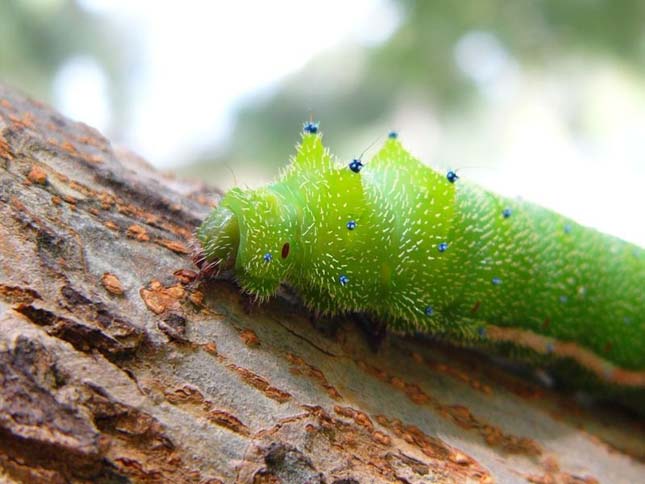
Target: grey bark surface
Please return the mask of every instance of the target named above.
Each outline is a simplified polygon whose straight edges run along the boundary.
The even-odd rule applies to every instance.
[[[135,155],[115,148],[93,128],[72,121],[4,86],[0,90],[0,482],[254,482],[258,483],[473,482],[583,482],[632,483],[645,481],[645,442],[642,424],[614,411],[591,411],[571,399],[504,372],[483,356],[425,340],[388,335],[375,351],[353,321],[311,322],[309,313],[281,297],[261,306],[251,305],[229,281],[198,282],[191,257],[192,232],[218,199],[217,191],[160,174]]]

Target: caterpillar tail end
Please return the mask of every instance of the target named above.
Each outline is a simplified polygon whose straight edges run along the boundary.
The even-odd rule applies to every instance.
[[[240,238],[239,223],[236,215],[229,209],[220,205],[210,213],[198,229],[196,235],[201,246],[194,258],[194,262],[200,269],[203,276],[207,278],[233,268],[235,264]]]

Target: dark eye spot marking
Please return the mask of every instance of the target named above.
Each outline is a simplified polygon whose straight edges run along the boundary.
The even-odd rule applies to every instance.
[[[287,241],[282,247],[281,254],[282,258],[285,259],[289,254],[290,249],[290,245]]]

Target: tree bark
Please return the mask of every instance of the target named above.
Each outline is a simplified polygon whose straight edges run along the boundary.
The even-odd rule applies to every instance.
[[[504,372],[482,355],[415,338],[387,335],[375,351],[354,323],[342,320],[313,325],[307,312],[282,297],[258,307],[249,304],[230,281],[199,282],[191,258],[192,232],[218,199],[217,191],[160,174],[135,155],[115,148],[93,128],[66,119],[48,107],[0,85],[0,463],[0,482],[308,482],[312,483],[399,482],[638,482],[645,474],[645,442],[642,424],[616,411],[589,410],[573,400]]]

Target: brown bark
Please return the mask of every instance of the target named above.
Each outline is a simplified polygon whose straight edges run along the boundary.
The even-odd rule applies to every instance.
[[[645,439],[641,425],[616,412],[590,412],[565,397],[510,376],[475,354],[412,338],[388,335],[375,352],[352,321],[337,321],[322,329],[311,324],[307,312],[280,298],[260,307],[249,307],[233,284],[226,282],[197,283],[190,253],[191,233],[218,198],[215,192],[159,174],[134,155],[114,149],[96,130],[64,118],[47,107],[0,85],[0,443],[0,482],[338,482],[636,482],[644,476]]]

